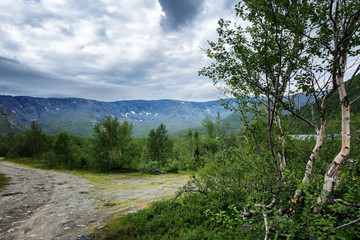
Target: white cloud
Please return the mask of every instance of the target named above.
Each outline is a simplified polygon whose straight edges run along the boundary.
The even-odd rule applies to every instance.
[[[42,73],[38,77],[43,79],[37,81],[31,76],[28,81],[13,76],[10,83],[0,70],[0,86],[6,87],[6,94],[21,95],[54,96],[60,92],[54,87],[61,89],[61,96],[82,97],[101,100],[148,99],[170,98],[188,100],[211,100],[217,97],[210,79],[197,77],[197,71],[209,63],[200,47],[205,48],[207,39],[216,39],[217,20],[221,17],[230,18],[231,8],[222,9],[226,4],[216,0],[206,0],[198,12],[194,12],[187,20],[185,15],[177,20],[186,23],[175,29],[164,28],[161,23],[166,14],[157,0],[126,0],[121,1],[113,0],[92,1],[78,0],[25,0],[1,0],[0,5],[0,35],[0,56],[10,59],[18,59],[20,65],[29,67],[29,72]]]

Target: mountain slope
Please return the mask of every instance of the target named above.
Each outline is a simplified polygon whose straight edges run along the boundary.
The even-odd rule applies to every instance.
[[[340,133],[341,129],[341,109],[340,105],[339,94],[337,90],[328,100],[326,105],[327,117],[328,121],[327,128],[327,132]],[[314,129],[310,127],[307,123],[297,118],[295,118],[291,132],[293,134],[314,134]],[[351,84],[351,86],[347,87],[347,94],[351,103],[360,96],[360,73],[354,78],[354,80]],[[351,124],[352,128],[356,126],[356,130],[359,130],[358,126],[360,117],[360,100],[356,100],[351,106]],[[310,103],[301,108],[301,115],[308,120],[312,120],[312,107]],[[315,104],[314,114],[317,121],[318,127],[320,124],[320,115]],[[292,120],[292,116],[288,115],[285,119],[290,122]],[[349,82],[344,83],[347,85]]]
[[[167,124],[168,131],[174,133],[179,129],[197,126],[201,124],[202,119],[207,115],[214,118],[218,110],[223,118],[227,116],[231,113],[224,109],[218,101],[202,102],[191,102],[172,100],[156,100],[150,101],[140,100],[109,102],[105,102],[76,98],[39,98],[19,96],[17,97],[0,95],[0,105],[2,105],[5,118],[0,121],[5,123],[6,119],[15,118],[23,125],[29,126],[32,120],[38,121],[46,133],[50,134],[54,134],[61,131],[67,131],[73,134],[86,137],[91,136],[93,127],[97,122],[102,120],[107,116],[111,116],[118,117],[120,121],[126,119],[134,124],[135,137],[145,136],[150,129],[155,127],[161,123]],[[0,129],[1,133],[6,132],[6,129]]]
[[[0,105],[0,133],[3,133],[8,131],[19,132],[23,131],[26,129],[25,125],[20,122],[13,113],[6,108],[4,106]]]

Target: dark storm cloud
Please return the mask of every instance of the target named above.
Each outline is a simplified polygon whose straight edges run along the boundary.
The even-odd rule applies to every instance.
[[[34,71],[27,67],[23,65],[18,61],[14,59],[5,58],[0,56],[0,79],[17,79],[22,78],[20,79],[30,78],[34,78],[41,77],[41,74],[35,71]]]
[[[158,0],[165,14],[161,21],[162,26],[166,29],[174,30],[178,30],[192,22],[195,18],[202,10],[204,4],[204,0]]]
[[[20,63],[19,61],[0,56],[0,87],[2,91],[1,94],[30,95],[26,92],[34,93],[43,87],[48,87],[47,84],[51,82],[61,82],[48,75],[32,69]]]
[[[125,98],[130,98],[133,93],[140,90],[130,86],[122,85],[107,84],[83,81],[81,80],[39,71],[31,68],[14,59],[5,58],[0,56],[0,87],[1,91],[0,94],[9,95],[22,95],[40,97],[70,97],[68,96],[94,99],[109,100],[115,100],[110,96],[120,96]],[[110,97],[110,98],[103,97],[105,91]]]
[[[30,95],[40,95],[48,90],[52,92],[62,90],[64,85],[70,85],[75,83],[69,79],[52,74],[39,71],[27,66],[16,60],[3,57],[0,56],[0,89],[2,89],[2,94],[13,94]],[[48,94],[45,92],[45,96]],[[8,93],[5,91],[9,91]]]

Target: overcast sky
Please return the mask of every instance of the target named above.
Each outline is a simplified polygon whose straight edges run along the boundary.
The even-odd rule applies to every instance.
[[[197,71],[210,63],[202,49],[207,48],[207,40],[216,40],[217,21],[221,18],[235,21],[235,13],[233,9],[236,0],[0,0],[0,95],[19,95],[43,97],[77,97],[107,101],[134,99],[175,99],[191,101],[200,101],[215,100],[219,97],[210,79],[198,76]]]

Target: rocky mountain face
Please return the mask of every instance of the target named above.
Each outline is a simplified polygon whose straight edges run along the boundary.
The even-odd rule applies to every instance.
[[[49,134],[54,134],[58,132],[65,131],[79,136],[88,137],[92,135],[92,130],[94,125],[108,116],[118,117],[120,121],[127,120],[133,123],[134,127],[134,135],[138,137],[146,136],[149,130],[156,127],[161,123],[166,124],[170,133],[178,130],[201,125],[201,121],[208,115],[214,119],[218,110],[223,118],[227,117],[230,113],[221,106],[219,102],[215,101],[205,102],[192,102],[173,100],[137,100],[110,102],[106,102],[77,98],[39,98],[20,96],[10,96],[0,95],[0,127],[0,134],[14,129],[23,130],[30,125],[32,120],[36,120],[42,127],[45,132]]]
[[[9,131],[20,132],[24,131],[26,128],[26,126],[19,121],[16,117],[13,112],[12,112],[4,106],[0,105],[0,133],[4,133]]]

